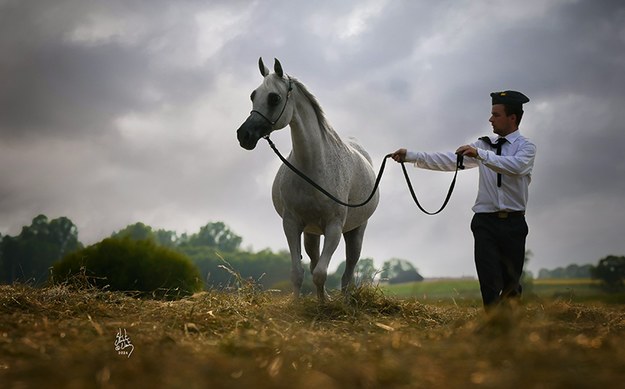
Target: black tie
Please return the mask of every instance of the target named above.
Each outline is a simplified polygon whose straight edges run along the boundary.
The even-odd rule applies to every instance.
[[[500,138],[494,143],[491,141],[489,137],[485,136],[478,139],[482,140],[489,144],[492,148],[496,148],[496,155],[501,155],[501,151],[503,144],[508,140],[505,138]],[[501,188],[501,182],[502,176],[499,172],[497,175],[497,186]]]

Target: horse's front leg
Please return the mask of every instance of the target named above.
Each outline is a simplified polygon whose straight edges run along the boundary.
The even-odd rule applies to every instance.
[[[301,236],[303,229],[300,225],[292,219],[284,216],[283,221],[283,228],[289,248],[291,259],[291,280],[293,288],[293,293],[296,298],[300,296],[301,289],[304,277],[304,270],[301,261]]]
[[[339,244],[342,232],[342,223],[338,222],[334,222],[325,227],[324,236],[323,248],[318,262],[313,271],[313,283],[316,285],[318,300],[324,302],[326,297],[325,292],[325,284],[327,276],[327,271],[330,260],[338,245]]]

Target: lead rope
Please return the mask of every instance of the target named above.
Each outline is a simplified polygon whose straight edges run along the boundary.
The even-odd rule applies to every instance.
[[[350,204],[342,201],[331,194],[315,182],[294,166],[285,158],[282,155],[277,149],[275,145],[268,136],[263,137],[268,141],[269,145],[284,164],[299,176],[314,187],[319,191],[337,203],[344,206],[354,208],[360,207],[366,205],[373,197],[378,187],[386,165],[386,159],[392,155],[390,154],[386,155],[381,166],[372,191],[368,198],[364,202],[356,204]]]
[[[457,155],[456,167],[453,178],[451,183],[446,197],[440,209],[435,212],[430,212],[424,209],[420,204],[415,193],[413,188],[404,163],[402,161],[401,165],[406,182],[412,197],[414,201],[418,207],[421,211],[428,215],[435,215],[441,212],[445,208],[449,201],[451,197],[455,185],[458,172],[459,169],[462,170],[464,169],[463,161],[463,157],[460,153],[459,155]]]
[[[278,150],[268,135],[262,137],[266,139],[269,145],[284,164],[295,173],[319,191],[335,202],[346,207],[356,208],[366,205],[373,197],[379,186],[385,167],[387,159],[393,154],[387,154],[384,158],[379,170],[372,192],[365,201],[357,204],[350,204],[342,201],[331,194],[290,163]],[[464,169],[463,160],[463,155],[458,155],[456,163],[456,167],[453,179],[450,185],[445,201],[439,210],[435,212],[429,212],[422,207],[419,202],[413,188],[405,166],[403,162],[401,164],[405,179],[412,197],[419,209],[427,215],[435,215],[439,213],[445,208],[451,197],[456,181],[457,174],[459,169]]]

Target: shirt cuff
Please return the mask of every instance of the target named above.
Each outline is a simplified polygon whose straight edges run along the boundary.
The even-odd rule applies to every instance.
[[[411,151],[407,151],[404,160],[405,162],[409,162],[413,163],[417,161],[418,159],[418,152]]]

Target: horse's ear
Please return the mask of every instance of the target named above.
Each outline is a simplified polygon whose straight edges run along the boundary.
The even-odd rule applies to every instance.
[[[259,57],[259,63],[258,61],[260,71],[262,76],[265,77],[270,73],[269,69],[265,66],[263,62],[262,57]]]
[[[282,78],[284,74],[281,63],[279,61],[276,57],[275,59],[274,68],[274,72],[281,78]]]

